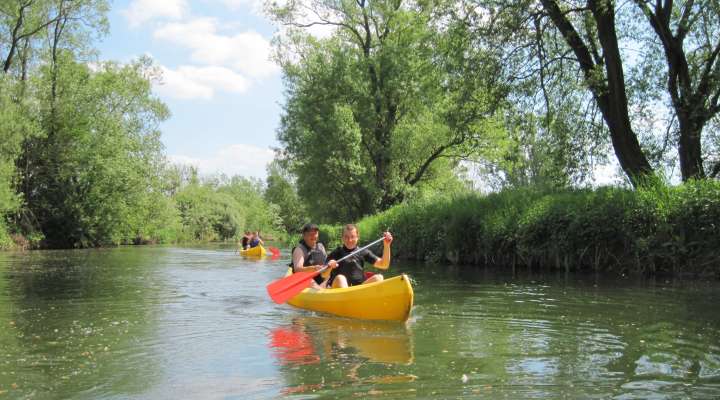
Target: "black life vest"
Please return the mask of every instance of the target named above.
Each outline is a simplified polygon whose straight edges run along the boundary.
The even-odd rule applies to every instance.
[[[300,240],[297,246],[292,249],[291,256],[294,252],[295,248],[300,248],[303,253],[304,261],[303,266],[321,265],[324,264],[327,257],[326,251],[322,243],[317,242],[314,248],[310,249],[304,241],[305,240]],[[318,284],[322,283],[323,279],[320,275],[316,275],[314,279]],[[294,266],[291,259],[291,261],[289,265],[292,269]]]

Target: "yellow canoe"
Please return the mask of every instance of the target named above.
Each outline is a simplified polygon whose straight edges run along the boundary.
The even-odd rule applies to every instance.
[[[348,288],[324,289],[319,290],[311,288],[306,289],[288,301],[290,305],[300,308],[345,317],[369,320],[387,320],[404,321],[408,319],[413,304],[414,294],[409,278],[404,274],[383,281],[353,286]]]
[[[240,255],[243,256],[258,257],[262,257],[266,256],[267,252],[265,248],[261,245],[245,250],[240,250]]]

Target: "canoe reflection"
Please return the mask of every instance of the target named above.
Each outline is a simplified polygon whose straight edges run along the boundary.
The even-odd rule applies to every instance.
[[[275,328],[271,333],[270,346],[273,352],[283,365],[289,364],[298,365],[314,364],[319,362],[320,359],[315,352],[311,336],[302,329],[294,324],[289,326]]]
[[[282,365],[301,365],[317,363],[323,358],[330,360],[358,356],[372,362],[394,364],[413,364],[413,345],[411,332],[404,323],[381,321],[371,321],[315,316],[300,316],[293,319],[291,324],[275,328],[271,333],[269,346]]]

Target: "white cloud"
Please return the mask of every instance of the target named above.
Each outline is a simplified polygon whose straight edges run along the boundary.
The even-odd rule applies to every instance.
[[[204,67],[182,66],[175,70],[161,66],[162,76],[162,81],[156,84],[155,89],[159,94],[173,98],[182,99],[211,99],[214,95],[216,91],[222,91],[234,93],[243,93],[248,89],[249,85],[247,79],[231,70],[223,67]]]
[[[186,15],[189,7],[186,0],[132,0],[127,9],[121,11],[128,21],[131,27],[136,27],[146,22],[156,18],[180,19]]]
[[[252,78],[263,78],[275,74],[280,69],[270,60],[271,48],[269,41],[257,32],[251,31],[243,32],[230,36],[218,33],[219,22],[214,18],[198,18],[187,22],[166,24],[154,32],[154,37],[190,49],[193,61],[207,65],[219,65],[234,69]]]
[[[249,177],[254,177],[264,179],[266,176],[266,167],[272,160],[274,156],[273,150],[266,148],[245,144],[233,144],[218,150],[211,158],[199,158],[182,155],[169,155],[170,160],[175,163],[195,165],[201,174],[207,175],[223,173],[229,176],[238,175]]]

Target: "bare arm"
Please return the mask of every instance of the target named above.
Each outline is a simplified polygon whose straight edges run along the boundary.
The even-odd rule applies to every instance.
[[[319,266],[303,266],[304,262],[304,253],[300,248],[296,248],[292,254],[293,272],[300,272],[313,271],[317,270]]]
[[[389,268],[390,264],[391,256],[391,243],[393,238],[390,232],[384,232],[385,239],[383,242],[383,253],[381,258],[374,263],[374,265],[376,268],[385,270]]]

